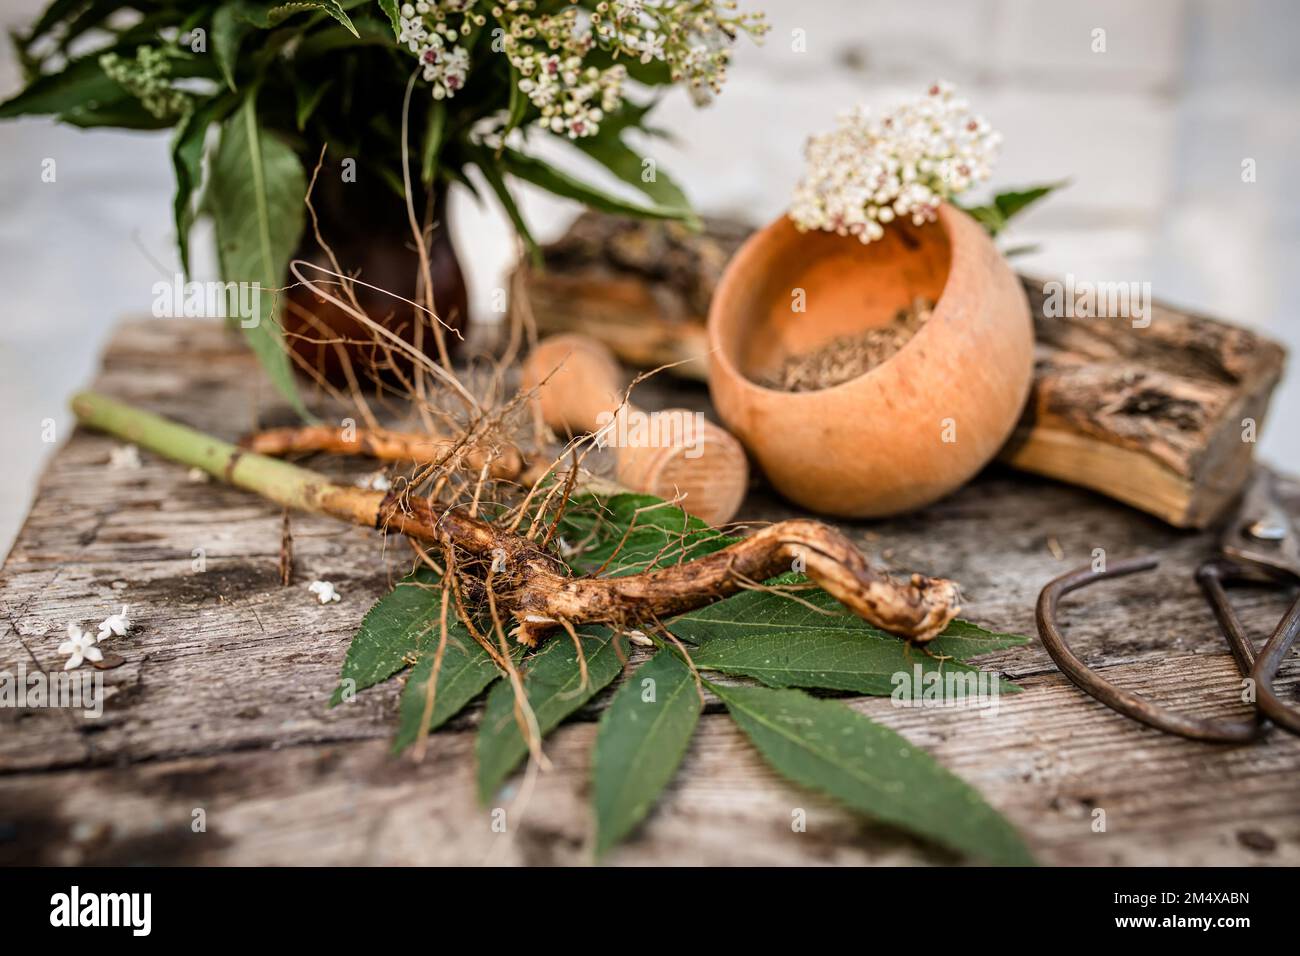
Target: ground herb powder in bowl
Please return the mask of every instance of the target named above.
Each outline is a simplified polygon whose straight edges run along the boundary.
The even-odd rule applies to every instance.
[[[910,305],[900,309],[888,324],[853,334],[835,337],[813,350],[786,356],[775,374],[761,378],[759,384],[772,389],[794,392],[811,391],[831,387],[861,376],[886,361],[901,349],[931,316],[934,303],[922,297],[916,297]]]

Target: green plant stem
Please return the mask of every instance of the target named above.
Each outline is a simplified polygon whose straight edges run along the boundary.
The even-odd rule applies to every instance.
[[[316,472],[273,458],[246,451],[224,441],[94,392],[82,392],[73,397],[71,406],[81,424],[112,435],[184,465],[199,468],[216,479],[257,494],[282,506],[334,517],[371,527],[376,525],[384,495],[380,492],[336,484]]]

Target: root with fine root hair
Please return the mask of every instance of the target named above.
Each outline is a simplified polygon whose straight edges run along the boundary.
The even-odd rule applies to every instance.
[[[411,483],[386,493],[336,483],[298,466],[243,450],[91,392],[76,396],[73,407],[84,424],[105,430],[285,505],[404,535],[442,550],[462,620],[490,606],[494,622],[512,621],[514,638],[530,646],[557,628],[601,623],[626,632],[713,603],[803,563],[808,577],[865,621],[921,645],[938,636],[959,611],[956,583],[915,574],[901,583],[875,569],[844,534],[818,521],[798,519],[773,524],[709,554],[669,566],[613,577],[575,576],[555,549],[550,534],[540,540],[502,524],[478,515],[492,458],[485,458],[466,489],[470,502],[413,493]],[[551,506],[557,516],[568,505],[573,483],[564,481],[565,492]],[[445,497],[453,484],[445,473],[434,484]],[[452,454],[469,460],[468,445],[460,443]],[[534,518],[534,528],[554,525]]]
[[[269,429],[254,434],[241,441],[241,446],[257,453],[277,457],[298,453],[324,452],[371,457],[379,460],[435,465],[449,458],[455,451],[456,441],[426,433],[401,432],[378,428],[370,429],[347,428],[315,425]],[[495,449],[472,444],[465,448],[464,462],[472,469],[486,468],[492,478],[514,480],[523,476],[525,463],[517,448],[507,444]]]
[[[425,717],[415,751],[423,751],[448,638],[448,617],[454,614],[507,678],[515,694],[515,716],[530,752],[529,777],[545,766],[540,733],[511,641],[534,647],[546,638],[573,640],[585,686],[586,662],[578,627],[603,624],[622,634],[654,634],[690,657],[663,622],[747,589],[798,590],[761,583],[796,567],[860,618],[924,648],[958,614],[959,593],[953,581],[916,575],[898,582],[876,569],[843,533],[814,520],[791,520],[769,525],[705,555],[686,560],[701,545],[700,529],[685,522],[677,538],[651,517],[666,539],[656,554],[621,558],[617,576],[603,576],[633,535],[627,528],[603,565],[592,573],[575,574],[567,560],[591,541],[564,542],[558,531],[578,492],[610,488],[584,467],[597,443],[588,436],[559,447],[537,418],[531,391],[507,391],[521,345],[537,340],[525,307],[513,313],[504,355],[480,368],[472,355],[454,369],[437,312],[426,254],[432,221],[417,222],[407,171],[407,211],[421,266],[416,300],[392,296],[415,311],[411,342],[363,311],[354,287],[386,291],[346,272],[322,237],[307,193],[315,237],[328,256],[329,267],[295,259],[289,270],[298,283],[357,322],[367,340],[344,339],[297,303],[289,307],[320,338],[296,337],[334,349],[347,385],[339,389],[291,350],[291,357],[320,390],[365,427],[310,426],[274,429],[250,435],[240,448],[92,392],[74,396],[73,407],[80,421],[282,505],[405,536],[417,562],[434,570],[440,581],[429,590],[436,607],[437,644],[422,705]],[[321,452],[366,457],[407,466],[385,492],[340,483],[282,459],[287,456]],[[365,395],[352,359],[366,357],[373,394]],[[427,331],[434,347],[432,356],[421,346]],[[589,535],[593,541],[604,522],[599,515]],[[651,509],[637,509],[633,526]]]
[[[708,605],[750,587],[750,581],[774,578],[802,559],[808,577],[858,616],[876,626],[922,645],[936,637],[960,611],[958,587],[952,581],[915,574],[900,583],[873,568],[862,553],[840,532],[817,521],[798,519],[773,524],[715,552],[671,566],[617,577],[574,576],[559,557],[530,540],[453,509],[435,512],[426,501],[399,502],[388,496],[377,503],[378,524],[418,539],[435,541],[503,566],[496,589],[498,607],[514,616],[516,639],[531,646],[557,626],[603,624],[625,631]]]

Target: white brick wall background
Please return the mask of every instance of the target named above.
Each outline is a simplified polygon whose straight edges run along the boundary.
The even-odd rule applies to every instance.
[[[1142,0],[742,0],[767,11],[774,27],[762,49],[740,48],[726,92],[711,108],[696,111],[681,94],[669,97],[657,113],[658,124],[677,132],[675,145],[652,144],[652,153],[686,188],[701,211],[763,221],[780,214],[800,169],[802,141],[856,101],[882,106],[940,76],[958,83],[1007,139],[994,185],[1011,186],[1069,177],[1072,186],[1027,215],[1008,237],[1007,244],[1041,243],[1041,250],[1016,262],[1028,271],[1151,282],[1156,296],[1256,327],[1300,350],[1300,296],[1291,280],[1300,257],[1300,8],[1289,0]],[[87,379],[115,317],[149,310],[152,283],[177,271],[170,224],[171,175],[166,135],[76,131],[37,119],[0,125],[0,288],[5,300],[0,332],[0,446],[7,450],[0,474],[0,552],[8,549],[50,446],[41,443],[42,418],[70,427],[66,396]],[[503,216],[463,195],[453,201],[453,227],[480,314],[513,258],[514,244]],[[1268,460],[1300,472],[1300,373],[1293,373],[1279,391],[1260,451]],[[576,207],[526,190],[525,211],[542,239],[562,233]],[[6,0],[0,23],[5,30],[30,22],[41,5],[37,0]],[[0,96],[18,88],[18,70],[6,45],[0,56]],[[196,237],[198,278],[215,276],[207,233]],[[40,182],[41,161],[57,159],[57,183]],[[1241,182],[1242,159],[1256,160],[1257,182]],[[1094,29],[1105,29],[1106,53],[1092,52]],[[794,30],[803,30],[805,52],[794,49]]]

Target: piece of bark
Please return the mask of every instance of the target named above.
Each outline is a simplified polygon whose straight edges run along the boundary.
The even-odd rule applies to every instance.
[[[1213,522],[1238,493],[1250,469],[1254,444],[1286,357],[1281,345],[1251,331],[1153,302],[1148,326],[1139,328],[1122,318],[1060,318],[1044,315],[1044,280],[1023,277],[1035,322],[1037,340],[1035,382],[1025,414],[1000,458],[1014,467],[1087,487],[1149,512],[1178,527],[1204,527]],[[673,364],[672,374],[703,381],[708,377],[705,321],[711,296],[725,265],[751,230],[735,222],[708,219],[702,232],[692,233],[680,226],[587,213],[559,240],[544,249],[546,269],[527,271],[515,287],[525,292],[540,333],[583,332],[606,342],[625,363],[642,368]]]
[[[1156,515],[1179,527],[1207,527],[1233,501],[1250,473],[1254,444],[1285,361],[1283,346],[1247,330],[1153,302],[1145,328],[1119,318],[1049,318],[1044,313],[1044,281],[1025,277],[1024,284],[1035,320],[1037,343],[1035,382],[1025,414],[1000,457],[1014,467],[1092,488]]]
[[[579,218],[564,236],[544,248],[545,269],[528,269],[513,288],[525,289],[540,331],[547,333],[561,330],[587,333],[609,345],[622,361],[634,366],[647,368],[676,363],[675,374],[703,381],[707,376],[704,322],[714,290],[728,261],[752,230],[740,223],[706,218],[702,232],[693,232],[678,223],[651,223],[588,212]]]

